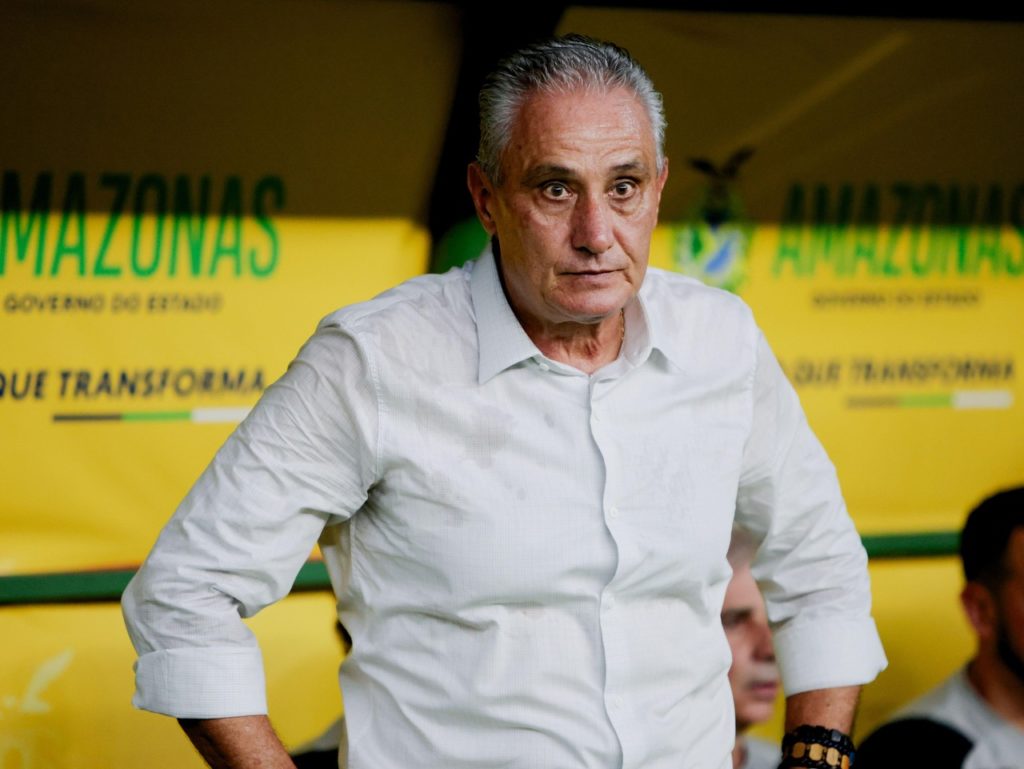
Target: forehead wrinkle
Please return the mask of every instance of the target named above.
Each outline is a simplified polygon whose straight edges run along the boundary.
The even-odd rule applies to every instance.
[[[650,141],[653,162],[657,162],[657,149],[647,113],[635,95],[619,87],[609,89],[598,89],[597,94],[587,89],[572,89],[564,93],[534,92],[521,102],[511,126],[510,135],[501,156],[502,167],[525,150],[532,154],[559,154],[565,150],[573,151],[573,145],[580,141],[592,143],[597,154],[606,154],[611,145],[618,144],[620,150],[631,144],[634,150],[646,154],[646,144]],[[608,95],[614,112],[603,114],[598,122],[594,122],[590,105],[580,102],[599,95]],[[536,110],[549,111],[555,103],[556,117],[544,119],[545,129],[536,134],[534,124]],[[557,157],[549,165],[562,166]]]
[[[569,167],[556,164],[542,163],[527,170],[522,179],[522,183],[529,186],[537,182],[551,178],[576,178],[577,172]]]
[[[641,158],[616,165],[612,168],[613,174],[622,174],[633,173],[642,176],[649,176],[651,173],[649,166]]]

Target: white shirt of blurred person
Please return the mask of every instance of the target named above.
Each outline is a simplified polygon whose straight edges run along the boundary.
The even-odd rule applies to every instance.
[[[1024,486],[991,495],[971,511],[961,535],[960,552],[965,578],[961,602],[977,640],[977,652],[971,661],[931,691],[898,711],[895,717],[868,737],[858,752],[857,769],[886,769],[906,766],[905,756],[911,751],[917,765],[933,769],[1019,769],[1024,766]]]
[[[734,572],[725,592],[721,615],[721,620],[732,655],[732,663],[728,675],[734,702],[736,722],[736,743],[733,750],[733,769],[776,769],[780,760],[780,750],[778,744],[745,735],[748,729],[771,718],[780,686],[780,679],[764,602],[750,569],[756,545],[752,538],[741,529],[735,528],[727,557]]]

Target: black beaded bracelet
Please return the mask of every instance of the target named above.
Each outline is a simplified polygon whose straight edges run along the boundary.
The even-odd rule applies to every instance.
[[[801,725],[785,735],[782,742],[782,760],[779,769],[849,769],[853,766],[855,754],[854,746],[850,737],[842,732],[821,726]]]

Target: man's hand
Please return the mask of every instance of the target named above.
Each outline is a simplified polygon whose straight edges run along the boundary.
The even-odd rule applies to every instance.
[[[295,769],[295,765],[275,733],[267,716],[244,716],[231,718],[209,719],[179,719],[179,723],[202,756],[213,769]]]

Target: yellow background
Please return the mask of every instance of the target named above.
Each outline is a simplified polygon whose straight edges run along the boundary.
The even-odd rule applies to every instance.
[[[427,268],[428,239],[424,231],[409,221],[284,218],[278,222],[282,253],[278,270],[268,278],[237,278],[232,275],[188,282],[166,276],[142,281],[120,279],[116,290],[93,278],[88,291],[158,293],[198,291],[223,295],[223,309],[216,314],[164,313],[158,314],[68,313],[1,316],[6,358],[20,370],[49,369],[52,378],[59,369],[113,370],[158,367],[263,368],[268,384],[278,377],[323,316],[342,305],[367,298]],[[157,398],[59,398],[58,380],[51,378],[45,400],[0,401],[0,421],[21,440],[0,442],[0,466],[17,469],[6,486],[0,516],[6,530],[0,546],[0,572],[25,573],[128,566],[141,562],[161,526],[234,425],[184,422],[53,423],[52,414],[65,412],[172,411],[206,407],[250,407],[259,395],[222,394],[177,398],[170,391]],[[16,275],[0,279],[4,291],[40,291],[39,281]],[[46,292],[76,292],[84,280],[62,277],[45,281]]]
[[[6,769],[55,769],[59,767],[150,767],[158,769],[204,765],[173,719],[133,709],[129,704],[134,686],[132,666],[135,656],[122,625],[119,606],[107,604],[81,606],[0,608],[0,633],[5,640],[3,673],[0,677],[0,765]],[[248,621],[263,648],[271,719],[284,743],[292,748],[314,737],[336,718],[342,706],[336,677],[342,654],[333,631],[333,598],[325,593],[293,595]]]
[[[61,366],[262,365],[270,378],[282,370],[322,315],[425,269],[429,243],[422,222],[451,101],[461,50],[459,10],[445,3],[222,0],[216,3],[133,3],[126,0],[13,0],[0,9],[0,78],[5,84],[5,119],[0,127],[0,171],[15,170],[26,181],[47,170],[60,181],[79,171],[93,181],[103,171],[213,177],[278,175],[288,191],[284,210],[270,213],[281,236],[280,268],[267,280],[221,276],[196,286],[180,279],[34,279],[8,267],[0,292],[199,290],[224,294],[225,310],[217,317],[14,316],[0,313],[3,370]],[[1024,177],[1019,138],[1024,124],[1024,77],[1021,24],[761,16],[571,7],[559,27],[614,39],[637,54],[666,96],[671,172],[652,260],[672,267],[670,228],[685,220],[707,181],[688,166],[692,156],[721,162],[743,145],[757,148],[733,187],[754,230],[744,293],[780,358],[902,354],[995,353],[1021,360],[1021,281],[1006,278],[884,283],[885,290],[971,284],[983,294],[979,308],[928,312],[813,311],[811,291],[881,287],[875,280],[777,277],[770,271],[789,185],[890,183],[897,181],[1017,185]],[[183,423],[51,424],[54,401],[39,402],[0,402],[0,467],[4,467],[0,574],[132,565],[142,558],[160,527],[231,427]],[[5,664],[0,669],[0,766],[4,769],[96,769],[200,765],[172,720],[130,709],[132,652],[114,605],[0,607]],[[810,420],[838,466],[850,508],[863,533],[956,529],[970,504],[1000,485],[1024,482],[1020,376],[1015,377],[1010,411],[847,410],[848,389],[800,388]],[[862,735],[895,707],[956,669],[970,652],[971,639],[955,599],[961,583],[955,558],[873,562],[875,612],[892,665],[866,693],[858,730]],[[335,673],[339,657],[329,595],[293,596],[251,620],[264,649],[272,719],[292,747],[321,731],[340,709]],[[245,405],[223,398],[170,406]],[[90,210],[90,234],[103,224],[103,210]]]

